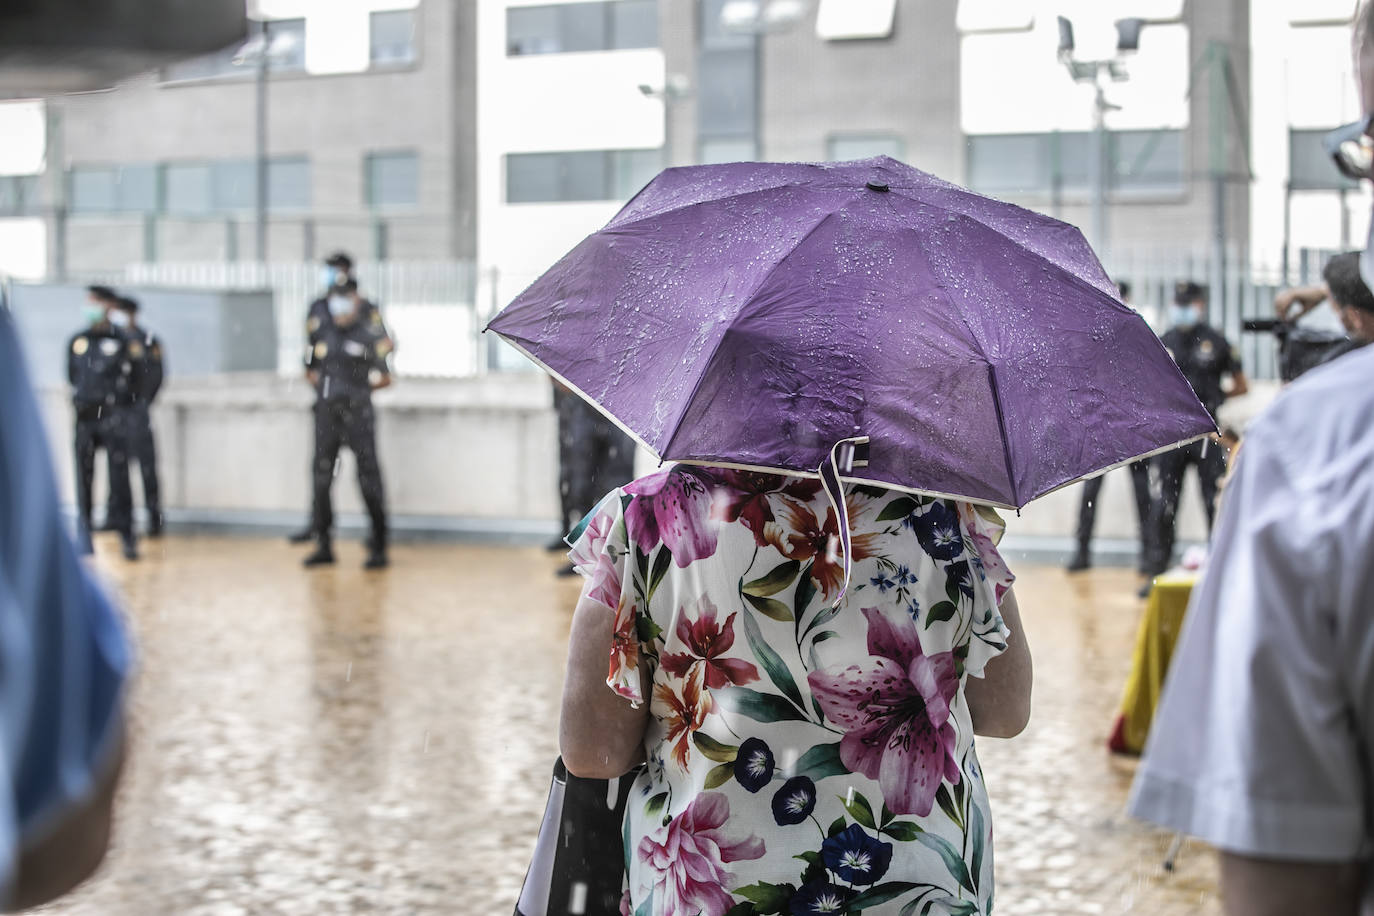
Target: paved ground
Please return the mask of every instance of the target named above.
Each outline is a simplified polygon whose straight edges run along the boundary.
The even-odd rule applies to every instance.
[[[133,693],[135,745],[122,795],[115,849],[97,879],[45,913],[96,916],[383,913],[508,916],[526,864],[555,752],[556,706],[575,582],[551,577],[557,559],[533,549],[435,545],[397,548],[390,572],[364,574],[361,547],[345,543],[338,568],[307,573],[297,567],[299,552],[276,540],[168,538],[134,565],[122,564],[103,541],[98,566],[125,597],[139,645],[142,673]],[[1126,670],[1140,606],[1131,572],[1107,569],[1071,579],[1055,569],[1024,568],[1018,588],[1036,663],[1035,713],[1029,731],[1014,741],[979,740],[995,815],[998,914],[1217,914],[1214,855],[1190,843],[1172,877],[1159,867],[1169,837],[1130,822],[1121,812],[1133,767],[1106,754],[1104,740]]]

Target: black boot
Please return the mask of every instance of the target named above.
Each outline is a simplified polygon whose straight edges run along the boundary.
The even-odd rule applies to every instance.
[[[1091,568],[1092,564],[1090,552],[1085,546],[1080,545],[1072,558],[1065,568],[1067,572],[1074,573],[1083,571]]]
[[[148,514],[148,523],[146,536],[150,538],[157,538],[161,537],[164,531],[164,519],[160,510],[154,509],[149,509]]]
[[[309,527],[290,533],[287,537],[288,542],[294,544],[302,544],[307,543],[315,539],[315,531],[310,527]]]
[[[316,549],[303,560],[303,566],[312,567],[323,565],[331,565],[335,563],[335,557],[333,552],[331,539],[327,536],[318,537]]]
[[[370,570],[381,569],[389,567],[389,560],[387,552],[387,541],[385,533],[373,532],[367,542],[368,554],[363,567]]]
[[[129,561],[136,561],[139,557],[136,539],[131,530],[121,532],[122,548],[123,557]]]

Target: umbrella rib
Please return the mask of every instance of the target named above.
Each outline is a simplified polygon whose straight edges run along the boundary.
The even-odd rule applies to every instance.
[[[835,211],[830,211],[814,224],[792,247],[791,251],[781,257],[765,274],[747,296],[741,297],[741,304],[731,323],[718,338],[709,356],[703,364],[703,368],[673,424],[673,432],[663,450],[662,456],[669,459],[681,427],[682,421],[698,393],[709,369],[725,340],[734,327],[733,323],[750,301],[784,263],[790,255],[795,253],[815,232],[835,215]]]
[[[998,427],[1002,445],[1004,461],[1013,502],[1019,507],[1023,504],[1020,498],[1011,457],[1010,441],[1005,421],[997,378],[996,368],[992,361],[988,359],[987,368]]]

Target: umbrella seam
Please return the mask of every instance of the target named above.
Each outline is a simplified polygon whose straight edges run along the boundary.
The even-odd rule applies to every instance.
[[[1011,490],[1012,502],[1019,506],[1023,505],[1019,497],[1019,491],[1012,462],[1010,442],[1001,403],[1000,390],[997,379],[996,366],[988,359],[987,368],[995,412],[1002,444],[1003,453],[1008,483]]]
[[[677,214],[710,204],[717,204],[727,200],[736,200],[744,197],[801,186],[796,180],[790,180],[778,184],[753,189],[746,191],[723,194],[719,197],[714,197],[682,204],[671,208],[635,217],[626,222],[613,225],[615,218],[597,233],[616,232],[634,227],[645,221]],[[647,185],[640,193],[647,189]]]
[[[671,434],[663,449],[664,457],[673,449],[683,421],[691,407],[706,377],[708,371],[726,339],[734,329],[734,324],[750,301],[792,255],[823,225],[835,215],[835,211],[829,211],[801,237],[787,254],[779,258],[778,262],[771,267],[749,293],[741,298],[741,305],[733,317],[731,323],[719,337],[704,364],[702,371],[688,396],[684,401],[682,409],[673,422]]]

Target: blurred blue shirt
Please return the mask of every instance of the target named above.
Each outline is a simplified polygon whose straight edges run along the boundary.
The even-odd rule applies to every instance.
[[[130,668],[130,650],[117,613],[79,561],[61,521],[55,481],[45,435],[10,315],[0,308],[0,897],[8,893],[19,851],[93,794],[114,750],[121,725],[123,688]]]

